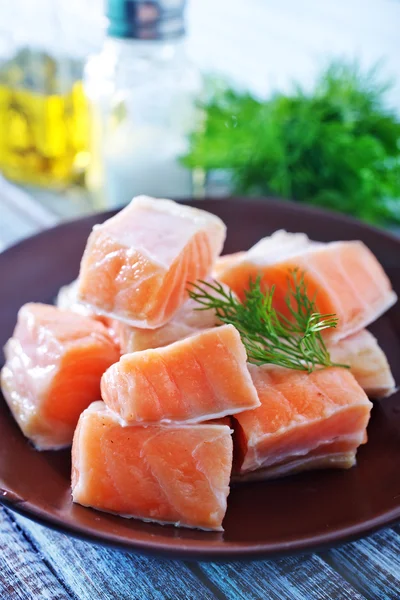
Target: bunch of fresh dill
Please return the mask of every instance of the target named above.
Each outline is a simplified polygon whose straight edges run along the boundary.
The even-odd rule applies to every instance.
[[[320,75],[312,92],[307,92],[297,86],[291,95],[276,94],[266,101],[262,101],[219,82],[203,105],[204,119],[202,128],[191,135],[189,152],[182,160],[187,166],[206,170],[227,169],[231,176],[234,193],[248,195],[274,195],[322,206],[351,214],[371,222],[400,221],[400,118],[385,106],[385,92],[389,86],[380,84],[377,67],[363,74],[357,65],[335,62]]]
[[[237,296],[217,282],[199,281],[191,284],[188,290],[189,296],[199,304],[198,310],[214,309],[221,323],[234,325],[239,332],[250,362],[257,365],[272,364],[291,369],[311,372],[318,367],[343,366],[332,362],[321,333],[324,330],[336,327],[337,319],[335,315],[318,313],[313,299],[309,298],[303,272],[294,269],[288,276],[288,290],[286,300],[289,315],[285,315],[273,308],[274,286],[263,292],[260,278],[250,282],[243,302],[238,301]]]

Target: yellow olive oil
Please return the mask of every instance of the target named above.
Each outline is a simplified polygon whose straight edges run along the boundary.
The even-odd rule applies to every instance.
[[[49,56],[47,60],[46,69],[38,69],[37,60],[0,71],[0,171],[7,177],[19,183],[43,185],[49,187],[62,187],[71,183],[83,183],[84,173],[89,158],[88,149],[88,111],[82,83],[79,79],[71,81],[70,72],[66,80],[62,81],[62,72],[49,68]],[[36,67],[33,73],[29,73],[29,68]],[[50,64],[55,66],[53,59]]]

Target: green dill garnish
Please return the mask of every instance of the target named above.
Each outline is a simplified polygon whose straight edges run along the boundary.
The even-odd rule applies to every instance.
[[[200,127],[191,134],[189,151],[182,160],[187,167],[205,172],[220,170],[226,175],[231,194],[245,196],[278,196],[354,215],[372,223],[400,222],[400,117],[388,104],[385,94],[389,86],[384,82],[378,66],[365,72],[357,64],[335,61],[322,72],[311,90],[295,86],[287,93],[273,93],[264,100],[221,80],[212,80],[201,106],[204,116]]]
[[[233,325],[239,332],[247,353],[249,362],[257,365],[272,364],[291,369],[311,372],[318,367],[347,366],[332,362],[321,333],[325,330],[336,327],[338,319],[335,314],[321,314],[316,311],[315,298],[309,299],[307,292],[307,285],[304,279],[304,274],[294,269],[288,278],[288,292],[285,299],[291,318],[276,310],[273,306],[275,286],[264,292],[261,286],[260,276],[254,281],[250,280],[243,303],[238,300],[234,293],[217,282],[200,281],[190,284],[189,296],[199,304],[198,310],[214,309],[221,323]]]

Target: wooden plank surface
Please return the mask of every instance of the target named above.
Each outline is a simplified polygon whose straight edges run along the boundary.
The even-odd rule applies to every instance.
[[[91,545],[46,528],[3,509],[0,512],[0,533],[2,542],[0,550],[0,598],[19,599],[41,598],[82,600],[124,598],[132,598],[140,600],[187,599],[273,600],[398,600],[400,596],[400,533],[395,528],[380,532],[370,537],[320,554],[246,563],[237,562],[223,563],[195,563],[146,557]]]
[[[0,550],[2,573],[9,590],[13,590],[10,600],[17,598],[70,598],[82,600],[125,598],[157,600],[180,599],[206,600],[210,599],[255,600],[267,598],[273,600],[360,600],[371,597],[356,590],[360,583],[353,585],[322,558],[316,555],[246,563],[234,562],[224,564],[171,561],[135,555],[93,545],[77,540],[34,523],[18,515],[3,510],[2,529],[13,532],[14,538],[5,541],[12,551]],[[386,572],[377,589],[390,584]],[[30,555],[19,553],[21,547],[27,547]],[[44,585],[45,595],[40,595],[40,585]],[[379,565],[376,565],[376,576],[379,580]],[[19,573],[23,573],[23,580],[19,581]]]
[[[4,509],[0,508],[0,598],[4,600],[65,600],[71,597],[68,592],[62,585],[46,563],[43,556],[38,552],[14,521]]]
[[[214,593],[196,577],[188,565],[180,561],[164,560],[131,554],[125,552],[97,546],[72,538],[32,522],[18,515],[12,515],[16,522],[25,532],[27,538],[40,553],[53,570],[66,589],[73,590],[74,597],[80,600],[117,599],[133,598],[139,600],[162,600],[170,598],[174,600],[210,600],[215,597]]]
[[[324,555],[332,567],[344,577],[355,585],[369,600],[399,600],[400,596],[400,534],[394,529],[388,529],[370,537],[347,545],[341,548],[332,550]]]
[[[256,600],[264,598],[271,600],[363,600],[364,596],[345,580],[317,555],[284,558],[276,560],[247,563],[213,564],[202,563],[200,567],[203,571],[215,585],[224,590],[226,597],[233,600]]]
[[[2,542],[0,550],[0,598],[9,600],[37,598],[85,600],[122,598],[147,599],[191,599],[274,600],[397,600],[400,596],[400,534],[395,528],[380,532],[370,537],[321,554],[247,563],[236,562],[224,563],[197,563],[164,560],[136,555],[93,545],[77,540],[34,523],[3,508],[0,512],[0,533]]]

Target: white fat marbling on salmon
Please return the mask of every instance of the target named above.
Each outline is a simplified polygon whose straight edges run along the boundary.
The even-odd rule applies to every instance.
[[[186,284],[208,276],[222,248],[226,232],[224,223],[216,216],[190,206],[179,205],[169,200],[144,197],[137,197],[119,213],[101,225],[95,226],[89,238],[81,263],[78,294],[79,300],[94,311],[108,317],[115,318],[133,326],[151,329],[161,326],[173,317],[188,297]]]
[[[128,518],[136,518],[146,521],[222,532],[222,520],[226,510],[232,461],[232,440],[230,427],[222,423],[210,423],[199,425],[168,427],[121,426],[116,414],[101,403],[95,402],[81,416],[75,434],[72,453],[72,492],[74,502]]]
[[[263,238],[258,242],[243,256],[238,259],[241,260],[251,262],[262,265],[269,264],[273,264],[278,261],[286,260],[298,255],[299,253],[303,254],[321,248],[324,244],[310,240],[305,233],[289,233],[284,230],[278,230],[270,236]]]
[[[192,336],[164,347],[126,354],[104,374],[101,384],[102,396],[106,404],[126,421],[139,424],[185,422],[192,423],[218,418],[258,406],[260,403],[247,366],[247,355],[237,330],[231,324],[202,331]]]
[[[117,320],[113,320],[111,325],[117,336],[122,354],[156,348],[162,347],[186,338],[197,333],[202,330],[214,327],[221,323],[217,316],[215,309],[198,310],[199,304],[194,299],[189,299],[183,305],[172,319],[162,327],[150,330],[131,326]],[[231,290],[223,284],[220,284],[227,294]],[[209,294],[220,295],[209,288]]]
[[[240,462],[240,474],[262,469],[271,468],[282,463],[288,463],[300,457],[306,458],[327,446],[332,446],[332,454],[347,452],[355,452],[359,445],[366,441],[366,430],[372,405],[365,394],[349,371],[343,368],[334,368],[317,370],[310,374],[270,366],[266,368],[250,365],[249,368],[261,402],[260,407],[247,411],[235,416]]]
[[[95,399],[100,396],[100,378],[104,371],[119,358],[119,351],[104,325],[88,317],[52,306],[38,303],[28,303],[20,309],[16,326],[12,337],[7,343],[4,350],[6,361],[1,374],[1,385],[4,396],[16,420],[25,436],[40,450],[55,449],[66,447],[71,444],[74,430],[81,412]]]
[[[354,451],[339,453],[328,453],[324,455],[309,456],[291,460],[285,463],[276,466],[258,469],[244,473],[234,473],[231,480],[235,483],[242,483],[254,481],[262,481],[279,478],[306,471],[320,469],[348,469],[352,467],[356,464],[356,452]]]
[[[362,330],[337,342],[328,343],[328,349],[333,362],[349,365],[352,373],[359,384],[370,398],[384,398],[393,394],[396,390],[396,385],[387,359],[376,338],[367,330]]]
[[[153,261],[164,267],[170,266],[175,259],[177,254],[182,251],[194,234],[210,226],[218,233],[224,231],[225,227],[220,219],[212,214],[194,207],[182,205],[167,199],[157,199],[146,196],[137,196],[129,205],[107,221],[107,229],[111,235],[119,238],[123,245],[128,248],[133,247],[147,253]],[[121,227],[125,219],[129,219],[129,213],[133,205],[135,209],[135,219],[141,222],[141,228]],[[95,229],[102,229],[104,225],[95,225]]]
[[[396,302],[397,297],[386,274],[376,258],[364,243],[357,241],[338,241],[329,243],[313,242],[304,234],[277,231],[270,236],[261,240],[247,252],[221,258],[215,269],[219,279],[229,286],[242,300],[250,281],[260,277],[262,285],[268,288],[275,286],[274,301],[277,308],[291,318],[285,303],[287,292],[287,278],[294,269],[304,274],[309,296],[315,300],[317,311],[323,314],[336,314],[338,318],[337,328],[324,331],[325,339],[339,340],[355,333],[374,321]]]

